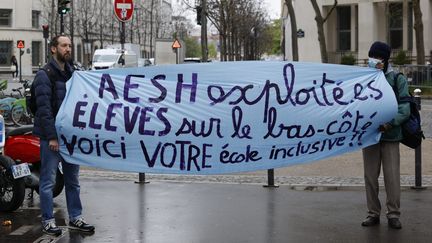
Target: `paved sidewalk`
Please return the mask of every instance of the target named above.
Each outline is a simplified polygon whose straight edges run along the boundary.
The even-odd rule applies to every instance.
[[[9,82],[18,82],[19,80],[19,74],[18,77],[14,79],[11,74],[0,73],[0,80],[4,80],[5,79],[9,80]],[[31,74],[33,75],[22,75],[22,79],[24,80],[27,79],[31,80],[34,79],[35,74]]]

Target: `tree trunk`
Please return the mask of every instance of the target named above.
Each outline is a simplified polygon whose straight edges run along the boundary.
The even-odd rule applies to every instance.
[[[153,20],[154,4],[154,0],[151,0],[150,21],[150,57],[154,57],[153,52]]]
[[[417,65],[423,65],[425,64],[424,41],[423,26],[422,17],[422,13],[420,7],[420,0],[413,0],[413,9],[415,20],[414,25],[416,40]]]
[[[226,39],[226,49],[228,57],[228,61],[232,61],[232,40],[233,30],[231,21],[232,17],[232,14],[231,9],[228,2],[228,4],[226,7],[227,12],[226,21],[226,25],[227,29],[226,34],[227,32]]]
[[[202,9],[201,20],[201,44],[202,60],[203,62],[207,62],[208,58],[208,49],[207,30],[207,0],[202,0],[202,6],[201,4]]]
[[[221,2],[220,7],[220,20],[222,32],[221,35],[222,39],[221,46],[221,61],[227,61],[227,24],[225,20],[225,15],[224,11],[225,11],[223,2]]]
[[[321,60],[324,63],[328,63],[328,55],[326,47],[326,41],[324,31],[324,24],[333,11],[337,5],[337,0],[334,1],[334,5],[333,6],[328,13],[325,18],[323,18],[319,7],[316,0],[311,0],[311,2],[315,11],[316,15],[315,19],[317,24],[318,34],[318,40],[320,44]]]
[[[241,37],[237,40],[236,47],[237,51],[236,56],[236,60],[240,61],[244,60],[242,58],[242,50],[244,50],[244,40],[245,42],[244,38],[241,38]]]
[[[299,59],[298,50],[298,46],[297,27],[295,13],[292,3],[292,0],[285,0],[285,4],[287,5],[288,11],[290,17],[291,29],[292,49],[292,55],[293,61],[298,61]]]
[[[224,45],[223,47],[223,38],[222,34],[219,35],[220,49],[220,61],[223,61]]]

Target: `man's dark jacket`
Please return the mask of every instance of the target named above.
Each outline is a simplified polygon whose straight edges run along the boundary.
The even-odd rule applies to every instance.
[[[33,134],[44,140],[58,139],[55,126],[55,118],[66,94],[66,82],[71,77],[73,70],[67,62],[65,65],[65,71],[61,71],[60,67],[52,57],[51,60],[45,65],[44,69],[50,68],[52,80],[50,80],[46,71],[44,70],[39,70],[36,75],[33,83],[36,99],[37,110],[34,119],[34,123]]]

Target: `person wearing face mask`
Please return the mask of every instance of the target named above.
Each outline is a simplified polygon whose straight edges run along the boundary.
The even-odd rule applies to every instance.
[[[362,222],[361,226],[371,226],[378,225],[380,221],[381,204],[378,196],[379,190],[378,178],[380,174],[381,166],[384,174],[384,182],[387,198],[386,202],[388,226],[395,229],[401,229],[402,225],[399,219],[400,215],[400,159],[399,142],[403,137],[401,128],[401,124],[409,118],[410,112],[409,103],[402,103],[398,102],[398,111],[394,118],[385,123],[380,125],[379,129],[382,134],[379,143],[367,147],[362,150],[363,155],[365,184],[368,212],[367,218]],[[398,75],[395,81],[396,74],[389,62],[391,48],[385,43],[377,41],[372,44],[368,54],[369,58],[368,65],[369,67],[378,69],[384,72],[387,81],[398,93],[397,97],[405,97],[409,96],[407,81],[404,75]]]

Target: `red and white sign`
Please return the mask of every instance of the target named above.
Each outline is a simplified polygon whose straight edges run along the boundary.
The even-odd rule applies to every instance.
[[[131,20],[133,13],[134,8],[133,1],[134,0],[114,0],[114,11],[115,15],[120,21],[125,22]]]
[[[21,49],[25,48],[25,44],[24,40],[18,40],[17,43],[17,48]]]

